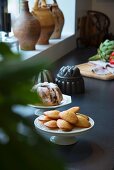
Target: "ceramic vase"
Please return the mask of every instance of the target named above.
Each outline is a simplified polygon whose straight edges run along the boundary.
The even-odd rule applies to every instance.
[[[50,38],[53,39],[60,39],[61,38],[61,34],[63,29],[64,23],[64,17],[63,13],[59,7],[56,0],[54,0],[54,3],[52,4],[50,9],[51,9],[53,17],[54,17],[55,25],[54,31],[51,36]]]
[[[14,36],[19,40],[20,48],[23,50],[35,50],[35,46],[40,35],[41,29],[40,23],[29,11],[28,1],[21,1],[20,14],[16,21],[13,24],[13,28]]]
[[[35,0],[34,2],[34,6],[32,12],[33,15],[37,17],[40,23],[41,27],[41,32],[40,36],[38,40],[38,44],[43,45],[45,45],[49,44],[49,40],[54,30],[55,24],[54,19],[49,7],[47,6],[45,1],[43,0],[41,2],[41,4],[39,4],[39,0]]]

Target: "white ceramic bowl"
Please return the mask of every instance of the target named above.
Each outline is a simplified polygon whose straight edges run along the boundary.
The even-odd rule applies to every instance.
[[[49,135],[50,137],[50,141],[57,144],[62,145],[68,145],[76,143],[77,139],[76,140],[76,136],[81,135],[91,129],[94,125],[94,121],[93,119],[89,117],[89,121],[91,125],[89,128],[77,128],[77,127],[70,131],[65,131],[58,129],[52,130],[48,128],[39,121],[38,118],[35,119],[34,124],[36,128],[38,131],[39,132],[44,134],[45,135]]]

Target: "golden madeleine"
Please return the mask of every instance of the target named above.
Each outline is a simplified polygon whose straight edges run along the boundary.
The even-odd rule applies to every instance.
[[[60,118],[59,115],[60,111],[56,110],[51,110],[49,111],[45,111],[44,114],[45,115],[52,119],[56,119],[55,120]]]
[[[59,128],[60,129],[65,131],[69,131],[73,129],[74,126],[68,122],[62,119],[58,119],[57,121],[57,125]]]
[[[76,115],[80,115],[84,117],[88,120],[89,120],[89,117],[87,115],[80,113],[76,113]]]
[[[48,116],[44,115],[40,115],[38,118],[39,121],[43,123],[44,123],[51,120]]]
[[[77,123],[75,125],[76,127],[85,128],[89,128],[91,125],[89,121],[88,121],[86,117],[85,119],[85,117],[81,115],[77,115],[78,119]]]
[[[57,123],[57,121],[55,120],[51,120],[46,122],[45,121],[44,125],[49,128],[52,129],[58,128]]]
[[[80,107],[76,106],[74,107],[72,107],[66,111],[77,113],[78,111],[79,113]]]
[[[60,118],[72,124],[76,124],[78,120],[77,115],[73,112],[67,110],[67,111],[60,112],[59,114]]]

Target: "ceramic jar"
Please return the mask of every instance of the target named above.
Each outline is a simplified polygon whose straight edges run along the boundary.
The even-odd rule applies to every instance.
[[[35,18],[29,11],[28,1],[22,1],[21,4],[21,9],[20,14],[16,21],[13,24],[13,32],[15,37],[19,40],[20,48],[23,50],[35,50],[35,46],[37,42],[40,35],[41,29],[40,24],[38,20],[38,19]]]
[[[41,32],[40,36],[38,40],[38,44],[45,45],[49,44],[49,40],[54,30],[55,24],[54,19],[49,7],[47,6],[45,1],[43,0],[41,2],[41,4],[39,4],[39,0],[35,0],[34,5],[32,12],[33,15],[36,16],[40,23],[41,27]]]
[[[61,38],[61,34],[63,29],[64,23],[64,17],[63,13],[59,7],[56,0],[54,0],[54,3],[52,4],[50,9],[51,9],[53,17],[54,17],[55,25],[54,31],[51,36],[51,39],[60,39]]]

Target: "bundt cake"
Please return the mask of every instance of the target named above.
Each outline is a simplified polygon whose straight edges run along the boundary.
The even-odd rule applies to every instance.
[[[59,105],[63,99],[63,96],[61,91],[57,84],[55,84],[51,82],[50,83],[48,82],[42,82],[44,83],[39,83],[36,85],[34,85],[32,90],[37,92],[40,97],[43,104],[49,106]]]

